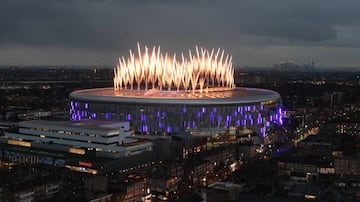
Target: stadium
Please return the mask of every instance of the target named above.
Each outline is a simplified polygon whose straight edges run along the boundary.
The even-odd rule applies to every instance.
[[[274,123],[282,124],[281,98],[278,93],[270,90],[254,88],[235,87],[233,75],[232,56],[224,55],[224,51],[219,50],[208,50],[196,47],[194,52],[189,51],[187,58],[183,53],[179,56],[160,53],[160,47],[145,48],[143,53],[138,43],[138,54],[133,53],[130,49],[130,56],[126,59],[122,56],[114,70],[114,87],[108,88],[88,89],[75,91],[70,94],[70,112],[71,120],[75,122],[83,120],[106,120],[129,121],[132,130],[143,133],[167,134],[189,132],[195,135],[212,135],[240,127],[250,128],[262,137],[266,137],[266,132]]]

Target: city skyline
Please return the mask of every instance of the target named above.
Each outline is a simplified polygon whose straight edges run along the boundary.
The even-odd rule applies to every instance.
[[[200,202],[206,197],[207,201],[229,201],[229,195],[236,201],[277,201],[301,201],[305,199],[315,199],[327,202],[329,188],[343,201],[359,200],[360,189],[359,184],[360,162],[359,155],[360,131],[359,122],[360,112],[360,80],[353,72],[282,71],[256,70],[250,68],[236,75],[237,88],[205,93],[177,91],[174,87],[171,91],[127,89],[114,91],[112,86],[113,70],[105,68],[96,69],[59,67],[55,68],[16,67],[0,68],[1,81],[0,102],[0,201],[19,201],[23,199],[35,201],[46,199],[56,201],[83,201],[90,199],[113,201],[165,201],[175,201],[193,196]],[[223,190],[224,186],[229,188],[226,193],[217,193],[217,189]],[[278,66],[280,70],[289,66],[285,64]],[[197,190],[202,190],[199,196]]]
[[[333,1],[321,2],[275,1],[249,2],[232,0],[224,2],[216,0],[206,1],[153,1],[149,2],[141,0],[137,1],[74,1],[68,0],[43,2],[38,0],[26,1],[17,0],[13,1],[4,0],[0,3],[1,13],[0,26],[3,30],[0,34],[0,65],[114,65],[119,56],[127,55],[129,51],[137,41],[150,46],[159,44],[171,53],[180,52],[186,53],[187,49],[198,45],[207,48],[222,48],[234,55],[234,66],[267,66],[284,61],[293,60],[300,64],[315,61],[317,67],[359,67],[358,55],[360,44],[360,40],[356,37],[360,31],[358,27],[360,20],[357,10],[360,2],[352,0],[344,2]]]

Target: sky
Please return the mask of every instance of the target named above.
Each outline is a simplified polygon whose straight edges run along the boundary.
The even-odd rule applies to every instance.
[[[172,53],[188,52],[188,49],[194,49],[196,45],[209,49],[222,47],[229,54],[233,56],[233,62],[235,66],[267,66],[289,60],[302,64],[314,61],[316,66],[331,67],[360,67],[360,0],[255,0],[114,0],[0,0],[0,65],[114,65],[119,56],[129,56],[129,49],[136,50],[136,43],[149,46],[160,45],[162,50]]]

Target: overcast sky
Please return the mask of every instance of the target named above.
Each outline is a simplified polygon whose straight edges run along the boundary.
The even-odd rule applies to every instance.
[[[136,49],[137,40],[144,45],[161,45],[162,49],[172,53],[185,51],[198,45],[210,49],[220,47],[233,56],[234,66],[267,66],[284,61],[291,60],[297,63],[306,63],[313,60],[317,66],[345,66],[360,67],[360,0],[250,0],[246,1],[238,0],[0,0],[0,65],[76,65],[80,64],[91,65],[114,65],[118,56],[128,56],[128,49]]]

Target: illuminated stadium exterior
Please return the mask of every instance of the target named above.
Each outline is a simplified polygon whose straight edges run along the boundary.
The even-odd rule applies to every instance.
[[[175,55],[169,58],[167,54],[160,54],[160,47],[154,47],[151,52],[146,46],[144,55],[138,46],[138,58],[130,50],[130,57],[126,60],[122,57],[114,71],[114,88],[90,89],[75,91],[70,94],[70,114],[73,121],[88,119],[129,121],[132,129],[138,132],[162,133],[172,133],[191,132],[195,135],[212,135],[232,128],[241,127],[251,128],[265,138],[267,129],[274,123],[282,124],[281,97],[277,92],[263,89],[249,88],[239,88],[234,86],[233,71],[231,57],[224,55],[224,51],[210,51],[196,48],[195,54],[190,53],[187,60],[182,53],[179,61]]]

